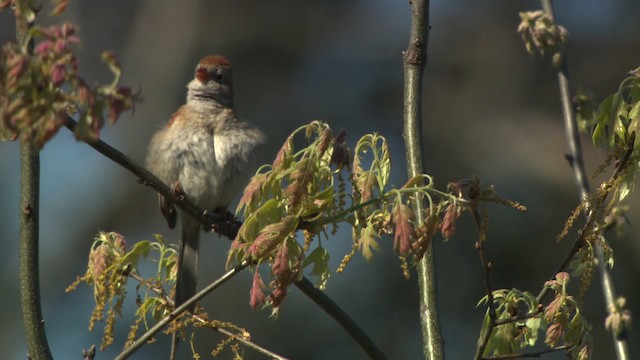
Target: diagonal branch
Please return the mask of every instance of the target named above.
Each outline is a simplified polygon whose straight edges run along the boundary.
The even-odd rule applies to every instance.
[[[246,338],[221,327],[209,327],[213,330],[237,341],[241,343],[245,346],[254,350],[272,359],[285,360],[287,359],[269,350],[258,345]],[[159,296],[170,306],[174,306],[174,302],[172,298],[168,296],[162,287],[158,287],[150,283],[136,272],[133,272],[128,275]],[[209,322],[201,316],[196,314],[191,315],[198,321],[202,323]]]
[[[513,354],[503,355],[491,357],[485,357],[481,360],[501,360],[510,359],[533,358],[539,358],[543,355],[554,352],[567,350],[570,348],[565,345],[560,346],[535,352],[525,353]]]
[[[198,301],[205,297],[209,293],[222,285],[244,269],[249,265],[249,261],[245,261],[230,270],[222,276],[197,293],[178,307],[173,310],[168,316],[164,318],[155,325],[140,337],[138,340],[134,341],[130,347],[126,349],[115,358],[117,360],[125,360],[141,347],[168,324],[179,316]]]
[[[382,352],[355,322],[334,302],[323,292],[315,287],[309,280],[303,277],[300,281],[295,282],[296,287],[311,299],[345,329],[369,356],[370,359],[386,359],[386,357]]]
[[[127,156],[101,140],[97,140],[88,144],[100,153],[139,177],[143,183],[152,187],[159,193],[171,199],[174,204],[207,226],[230,239],[235,238],[238,230],[242,224],[237,221],[227,222],[218,215],[209,213],[199,208],[189,201],[186,197],[178,195],[159,179],[143,167]],[[382,354],[369,337],[346,314],[337,304],[329,299],[326,294],[320,292],[308,291],[303,290],[304,283],[297,282],[296,284],[303,292],[328,313],[344,328],[364,350],[368,354]],[[144,340],[140,339],[136,342],[136,348],[131,350],[126,356],[130,355],[154,334],[185,310],[188,306],[199,300],[202,291],[176,309],[177,314],[171,318],[164,319],[165,323],[159,327],[160,323],[153,327],[154,333],[150,335]],[[73,132],[77,124],[72,118],[66,117],[65,126]],[[304,276],[302,281],[313,287]],[[245,268],[248,264],[238,270],[239,271]]]
[[[170,187],[163,182],[145,168],[137,163],[126,155],[101,140],[86,143],[105,156],[134,174],[139,177],[141,183],[152,187],[159,193],[164,196],[171,199],[174,204],[207,227],[230,239],[234,239],[241,224],[236,221],[225,221],[222,216],[201,209],[196,206],[184,196],[173,192]],[[67,116],[64,124],[70,131],[74,132],[77,124],[72,118]]]
[[[405,143],[408,175],[409,179],[423,173],[424,166],[422,136],[422,87],[424,67],[426,63],[426,51],[428,43],[429,15],[429,0],[411,0],[410,4],[412,12],[410,37],[408,47],[404,54],[404,131],[403,135]],[[427,251],[417,266],[420,302],[420,314],[423,339],[423,352],[426,359],[431,360],[444,359],[442,336],[440,330],[437,306],[437,289],[435,277],[434,252],[432,244]],[[423,203],[416,198],[413,205],[417,223],[423,223]]]

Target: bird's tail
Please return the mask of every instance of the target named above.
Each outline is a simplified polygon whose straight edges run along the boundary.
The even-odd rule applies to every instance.
[[[180,244],[178,260],[178,268],[176,284],[175,303],[176,307],[180,305],[193,296],[196,292],[199,245],[200,224],[187,216],[183,216]],[[193,304],[189,309],[192,312],[195,306]]]
[[[177,307],[196,294],[198,258],[199,249],[200,223],[188,216],[182,216],[182,225],[180,243],[178,255],[178,267],[176,283],[175,302],[175,306]],[[172,340],[171,359],[175,359],[175,353],[178,343],[178,337],[175,332]],[[194,312],[195,304],[189,307],[189,311]]]

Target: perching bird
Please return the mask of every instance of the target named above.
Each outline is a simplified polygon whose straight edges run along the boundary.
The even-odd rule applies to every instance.
[[[238,118],[235,111],[231,64],[224,56],[212,55],[204,58],[196,66],[195,77],[187,86],[187,101],[173,115],[166,126],[155,134],[150,143],[146,162],[148,169],[163,181],[182,193],[202,209],[221,213],[225,212],[233,198],[241,191],[254,168],[252,160],[255,148],[266,141],[265,135],[257,128]],[[195,294],[199,245],[200,223],[185,213],[181,212],[182,225],[178,259],[175,302],[177,307]],[[177,213],[171,201],[163,196],[159,196],[160,208],[171,229],[175,226]],[[174,336],[174,347],[178,344]]]

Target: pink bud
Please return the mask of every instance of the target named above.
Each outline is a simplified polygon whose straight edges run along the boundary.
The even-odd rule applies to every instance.
[[[50,51],[53,47],[53,42],[49,40],[46,40],[39,43],[34,50],[36,54],[41,55],[45,53]]]
[[[66,73],[66,69],[65,65],[61,63],[56,63],[53,67],[51,71],[51,81],[54,86],[58,86],[62,84],[64,82]]]
[[[265,295],[262,290],[265,286],[261,278],[257,269],[254,275],[253,283],[252,287],[250,291],[250,305],[253,310],[255,310],[264,303],[265,299]]]
[[[60,39],[56,40],[53,47],[55,52],[58,54],[62,54],[66,49],[66,43],[64,40]]]
[[[22,76],[22,75],[26,69],[28,64],[28,60],[26,55],[15,54],[17,55],[11,57],[8,62],[9,71],[8,71],[7,75],[10,84],[15,84],[18,78]]]

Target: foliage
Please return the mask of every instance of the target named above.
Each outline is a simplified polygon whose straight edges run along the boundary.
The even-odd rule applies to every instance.
[[[527,357],[526,354],[516,354],[519,349],[536,344],[539,330],[546,329],[544,343],[552,350],[565,350],[571,359],[589,359],[592,352],[591,328],[580,313],[581,303],[592,280],[593,271],[597,264],[594,248],[601,247],[605,266],[613,267],[613,254],[603,235],[604,230],[623,224],[625,206],[619,203],[633,190],[639,167],[638,134],[640,113],[640,73],[636,70],[622,82],[617,92],[609,96],[599,105],[594,103],[592,94],[581,90],[573,99],[579,128],[585,131],[592,130],[593,145],[610,153],[607,162],[597,170],[600,175],[611,163],[615,165],[611,178],[603,182],[597,190],[581,202],[568,218],[557,240],[565,239],[581,214],[586,214],[587,221],[578,232],[573,248],[554,280],[547,281],[540,295],[536,297],[516,289],[492,291],[493,305],[487,303],[491,297],[487,295],[477,304],[487,304],[487,310],[481,333],[480,339],[488,339],[484,345],[479,342],[478,349],[485,349],[481,355]],[[547,50],[554,52],[554,65],[559,65],[562,61],[561,45],[566,40],[566,31],[555,24],[551,16],[541,11],[520,13],[522,22],[518,28],[530,53],[537,47],[542,54]],[[604,324],[618,336],[630,325],[631,315],[624,307],[624,298],[620,298],[609,310],[610,314]],[[567,290],[570,274],[563,271],[565,267],[581,279],[577,297],[570,295]],[[548,291],[556,294],[546,306],[541,302]],[[610,194],[612,199],[605,202]],[[490,336],[485,337],[490,330]]]
[[[273,164],[261,167],[246,188],[237,211],[244,213],[245,221],[232,244],[228,256],[228,264],[238,263],[247,260],[255,264],[269,264],[271,281],[267,287],[257,269],[253,283],[250,302],[254,309],[264,304],[272,306],[275,314],[285,298],[288,285],[300,279],[305,268],[311,269],[311,274],[319,276],[319,287],[324,288],[331,274],[328,264],[329,254],[322,242],[337,231],[338,226],[348,225],[352,230],[352,251],[345,255],[337,271],[342,272],[357,251],[368,261],[372,260],[375,252],[380,250],[379,240],[385,235],[393,236],[393,248],[400,259],[405,276],[409,276],[409,267],[422,257],[438,230],[446,240],[455,234],[457,220],[461,213],[470,209],[470,201],[463,196],[464,190],[472,181],[450,184],[448,192],[436,190],[431,177],[424,174],[411,179],[401,188],[390,187],[388,183],[391,169],[391,162],[386,139],[378,134],[367,134],[360,138],[352,155],[346,144],[344,130],[334,136],[328,125],[318,120],[297,129],[286,139]],[[417,223],[414,211],[409,205],[414,197],[425,201],[424,221]],[[298,134],[304,134],[309,145],[298,151],[294,146]],[[498,201],[490,190],[481,201]],[[303,242],[298,241],[298,233],[302,233]],[[263,293],[266,288],[269,292],[268,297]],[[347,181],[352,189],[347,191]]]
[[[623,297],[618,297],[614,303],[609,309],[609,315],[605,321],[605,325],[606,329],[613,332],[616,337],[622,336],[623,332],[631,330],[631,312],[625,308],[626,304],[626,299]]]
[[[535,346],[538,340],[540,331],[546,329],[544,341],[550,348],[556,348],[562,343],[570,354],[572,359],[589,359],[591,355],[592,341],[590,334],[591,328],[581,314],[577,301],[567,293],[567,285],[569,281],[569,273],[561,272],[556,275],[555,279],[546,282],[545,286],[555,293],[555,297],[548,305],[543,307],[531,293],[515,289],[509,290],[497,290],[492,293],[497,320],[502,322],[495,327],[491,327],[490,311],[487,309],[481,332],[480,339],[489,329],[493,331],[485,349],[484,356],[492,356],[517,353],[519,349]],[[488,300],[488,295],[479,301],[478,305],[486,304]],[[527,316],[518,316],[522,314],[527,314]]]
[[[78,139],[91,141],[97,139],[106,117],[110,123],[115,123],[123,112],[132,109],[139,96],[128,87],[118,85],[121,71],[114,53],[104,52],[102,58],[114,75],[114,79],[109,85],[89,86],[86,81],[79,76],[79,62],[71,46],[80,44],[75,25],[65,24],[47,27],[34,26],[24,27],[25,36],[20,43],[10,42],[3,45],[0,51],[3,60],[0,64],[0,140],[14,140],[19,137],[23,141],[33,140],[40,148],[53,137],[69,115],[77,116],[79,125],[74,133]],[[16,20],[19,25],[33,22],[35,12],[27,1],[16,1],[15,10]],[[59,14],[65,7],[57,7],[55,11]],[[31,44],[35,44],[35,49],[31,52]],[[2,2],[0,7],[9,5]]]
[[[91,248],[88,265],[86,273],[67,288],[67,292],[73,291],[81,283],[85,283],[94,289],[94,299],[96,304],[91,317],[89,327],[90,332],[95,326],[96,322],[106,320],[103,339],[100,349],[103,350],[113,343],[116,318],[122,315],[121,311],[127,294],[126,285],[132,278],[136,283],[136,310],[134,322],[131,326],[124,348],[131,346],[139,334],[140,326],[146,332],[156,323],[170,314],[175,308],[172,295],[175,289],[177,253],[174,247],[166,245],[162,236],[155,234],[155,241],[142,240],[137,242],[129,251],[123,236],[114,232],[99,232]],[[228,337],[220,342],[211,352],[215,356],[228,347],[235,355],[239,354],[238,339],[249,339],[250,335],[246,330],[231,323],[209,318],[205,311],[198,307],[192,315],[184,314],[170,324],[165,333],[178,332],[182,338],[192,341],[194,329],[201,328],[224,329]],[[149,259],[155,264],[155,275],[146,279],[140,275],[138,268],[141,259]],[[194,352],[194,358],[199,358],[198,354]]]
[[[521,22],[518,27],[518,31],[521,35],[525,43],[526,49],[532,55],[536,49],[543,55],[547,52],[552,53],[552,61],[555,66],[559,66],[562,62],[562,53],[561,48],[563,44],[567,39],[568,33],[564,27],[557,25],[551,17],[542,10],[523,12],[520,13]]]
[[[86,273],[67,288],[67,292],[73,291],[82,282],[94,288],[94,298],[96,305],[90,319],[89,329],[93,330],[96,322],[104,320],[106,311],[107,322],[105,328],[101,350],[113,343],[113,328],[116,316],[121,316],[122,306],[127,293],[126,288],[128,277],[137,267],[140,258],[148,258],[150,251],[158,252],[158,276],[153,285],[160,288],[175,280],[175,269],[176,257],[175,250],[164,245],[161,237],[157,237],[158,242],[141,241],[135,244],[131,250],[127,251],[127,245],[123,236],[114,232],[100,232],[92,245]],[[167,304],[158,301],[145,295],[144,300],[138,299],[140,307],[137,314],[146,323],[145,316],[148,312],[156,320],[162,318],[167,312]]]

